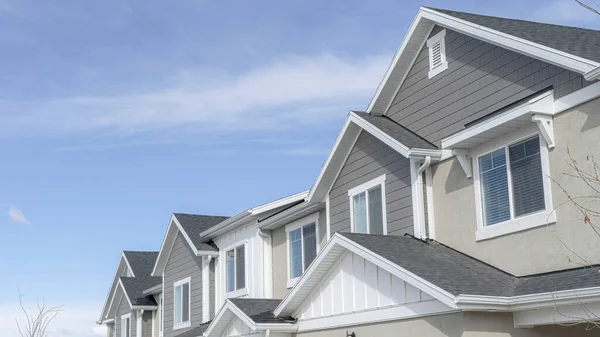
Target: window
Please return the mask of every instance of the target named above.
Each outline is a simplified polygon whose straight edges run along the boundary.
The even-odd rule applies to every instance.
[[[298,279],[310,265],[317,255],[318,223],[319,213],[314,214],[306,217],[287,225],[286,228],[288,244],[288,288],[292,287]]]
[[[385,215],[385,174],[379,177],[349,190],[348,194],[350,198],[351,222],[352,231],[356,233],[381,234],[387,234]]]
[[[444,29],[432,37],[428,39],[427,44],[429,56],[429,68],[428,77],[431,78],[440,73],[448,68],[448,64],[446,59],[445,44],[445,40],[446,30]]]
[[[544,142],[537,133],[532,135],[524,130],[518,135],[513,135],[503,139],[504,145],[496,146],[501,142],[496,142],[494,148],[484,145],[482,151],[475,151],[475,190],[478,201],[477,208],[478,225],[477,240],[485,239],[535,227],[555,222],[556,216],[552,209],[551,204],[547,149]]]
[[[184,328],[190,326],[190,285],[191,279],[189,277],[185,279],[174,283],[174,329]]]
[[[122,316],[121,317],[121,337],[131,337],[131,314],[127,314]]]
[[[245,288],[245,246],[243,245],[238,246],[238,247],[231,249],[226,252],[226,290],[228,293],[243,289]]]

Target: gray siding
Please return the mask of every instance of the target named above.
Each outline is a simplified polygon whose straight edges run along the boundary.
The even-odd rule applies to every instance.
[[[410,161],[406,158],[368,133],[363,131],[357,140],[330,193],[330,221],[332,234],[339,231],[350,231],[350,216],[348,190],[383,174],[387,174],[386,183],[386,205],[388,234],[397,235],[403,235],[407,233],[413,233],[412,202],[411,194]]]
[[[447,29],[446,41],[448,69],[428,80],[428,48],[424,46],[387,113],[389,117],[430,141],[439,145],[440,140],[463,129],[465,124],[480,118],[550,86],[554,88],[556,97],[563,96],[590,84],[581,75],[493,45]],[[440,31],[440,27],[435,27],[432,35]]]
[[[151,311],[144,311],[144,313],[142,317],[142,337],[153,337],[152,332],[152,327],[153,319],[152,321],[153,312]]]
[[[196,327],[202,323],[202,258],[195,255],[183,238],[179,232],[170,255],[165,268],[164,275],[164,307],[165,309],[163,333],[164,337],[170,337],[190,329]],[[174,318],[174,283],[191,276],[190,290],[191,302],[190,312],[191,322],[191,328],[173,330]]]
[[[125,296],[121,296],[120,302],[118,308],[115,319],[116,336],[121,337],[121,316],[126,314],[131,313],[131,317],[130,322],[131,330],[130,337],[136,337],[136,315],[135,311],[132,312],[127,300]]]

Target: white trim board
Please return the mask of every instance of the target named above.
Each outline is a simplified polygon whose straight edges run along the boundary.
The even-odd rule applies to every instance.
[[[432,28],[436,25],[448,28],[471,37],[541,60],[581,74],[589,73],[591,77],[600,65],[600,63],[567,53],[476,24],[427,8],[421,7],[414,19],[398,50],[394,56],[391,63],[366,111],[378,115],[385,114],[405,79],[407,74],[412,66],[416,57],[422,49],[423,44],[428,38]]]

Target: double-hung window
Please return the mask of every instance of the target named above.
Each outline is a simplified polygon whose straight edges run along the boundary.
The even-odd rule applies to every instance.
[[[476,185],[478,226],[477,239],[485,239],[550,223],[555,221],[555,215],[552,211],[549,190],[549,180],[547,149],[543,139],[536,133],[510,140],[506,140],[505,144],[478,154],[474,160],[475,168],[475,181]]]
[[[131,337],[131,314],[127,314],[122,316],[121,317],[121,337]]]
[[[311,264],[317,255],[318,219],[318,213],[306,217],[287,225],[286,227],[288,247],[288,287],[292,287],[297,280]]]
[[[243,244],[241,245],[226,251],[226,291],[228,293],[240,290],[245,289],[245,245]]]
[[[348,193],[350,199],[351,223],[352,231],[356,233],[381,234],[387,234],[385,202],[385,182],[386,176],[383,175],[374,179],[349,190]]]
[[[187,278],[182,280],[174,283],[174,329],[184,328],[190,326],[190,288],[191,278]]]

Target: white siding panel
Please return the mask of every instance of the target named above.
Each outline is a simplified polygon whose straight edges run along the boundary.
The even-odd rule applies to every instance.
[[[366,303],[366,309],[373,309],[378,307],[378,267],[374,264],[370,263],[366,263],[365,266]]]
[[[381,307],[385,307],[391,305],[391,276],[385,269],[378,268],[378,305]]]
[[[424,301],[436,301],[433,297],[423,293],[415,287],[392,275],[387,271],[357,255],[350,253],[346,253],[341,258],[339,263],[335,264],[315,287],[313,291],[301,307],[299,311],[299,319],[302,321],[349,314],[354,312],[369,311],[393,307],[401,307],[413,303]]]

